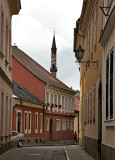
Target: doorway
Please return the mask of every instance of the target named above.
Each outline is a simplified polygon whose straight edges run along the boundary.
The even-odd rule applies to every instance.
[[[21,116],[22,118],[21,113],[22,112],[17,112],[17,132],[21,133],[21,127],[22,123],[21,122]]]
[[[51,116],[50,123],[50,141],[53,141],[53,118]]]
[[[102,136],[102,83],[100,82],[98,93],[98,160],[101,160],[101,150]]]

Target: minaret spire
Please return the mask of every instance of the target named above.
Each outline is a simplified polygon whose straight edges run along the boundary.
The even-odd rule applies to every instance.
[[[56,51],[57,51],[55,37],[55,29],[54,31],[53,38],[51,50],[51,65],[50,70],[52,75],[56,77],[57,68],[56,65]]]

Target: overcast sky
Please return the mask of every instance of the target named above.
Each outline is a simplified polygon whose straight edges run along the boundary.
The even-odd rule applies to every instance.
[[[57,78],[61,80],[63,82],[70,87],[71,87],[76,90],[80,90],[80,81],[79,79],[80,75],[79,71],[78,66],[75,62],[75,56],[73,50],[73,30],[75,27],[76,22],[79,17],[81,12],[83,0],[21,0],[21,8],[19,15],[13,16],[12,21],[12,44],[16,43],[17,46],[27,54],[41,65],[47,70],[50,71],[51,61],[51,48],[53,37],[53,33],[55,28],[55,35],[57,51],[57,65],[58,69],[57,74]]]

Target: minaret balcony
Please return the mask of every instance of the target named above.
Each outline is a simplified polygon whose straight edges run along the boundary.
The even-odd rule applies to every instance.
[[[57,72],[57,67],[50,67],[50,71],[53,72]]]

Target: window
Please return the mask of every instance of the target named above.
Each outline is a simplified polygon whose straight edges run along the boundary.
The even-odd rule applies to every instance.
[[[8,135],[8,122],[9,124],[8,119],[8,96],[6,96],[6,110],[5,115],[6,113],[6,118],[5,131],[7,137]]]
[[[29,112],[29,133],[31,133],[31,112]]]
[[[0,115],[1,121],[1,126],[0,124],[1,130],[1,136],[3,136],[3,123],[2,119],[3,121],[4,109],[4,92],[2,92],[2,93],[1,97],[2,95],[1,100],[1,117]]]
[[[88,114],[87,112],[88,116],[88,124],[89,122],[89,94],[87,95],[88,101],[88,108],[87,110]]]
[[[68,108],[68,97],[66,97],[66,112]]]
[[[6,33],[5,38],[5,46],[6,44],[5,49],[5,57],[7,61],[8,59],[8,22],[6,20],[6,28],[5,35]]]
[[[70,131],[73,131],[74,129],[74,124],[73,120],[70,120]]]
[[[61,95],[59,95],[58,98],[58,105],[61,105]]]
[[[56,119],[56,131],[60,131],[60,123],[61,123],[60,119]]]
[[[74,112],[74,98],[72,98],[72,112]]]
[[[92,91],[91,89],[90,96],[90,124],[92,121]]]
[[[110,119],[113,119],[113,51],[110,56]]]
[[[49,103],[49,92],[47,92],[47,103]]]
[[[42,112],[40,115],[40,133],[42,133]]]
[[[69,129],[69,120],[67,120],[67,129]]]
[[[3,38],[4,40],[4,16],[3,9],[2,7],[1,14],[1,52],[3,52],[3,46],[4,44],[3,45],[4,41]]]
[[[46,118],[46,131],[49,131],[49,118]]]
[[[38,133],[38,113],[35,113],[35,133]]]
[[[55,103],[57,106],[57,94],[55,94]]]
[[[64,96],[62,96],[62,103],[63,111],[65,107],[63,106],[65,105],[64,100]]]
[[[53,104],[53,93],[51,93],[51,104]]]
[[[97,3],[95,8],[94,15],[94,52],[96,52],[97,44]]]
[[[113,119],[113,50],[110,55],[107,57],[106,64],[106,120],[109,119]]]
[[[107,57],[106,64],[106,120],[109,119],[113,119],[113,50],[110,55]]]
[[[84,98],[85,106],[85,126],[87,122],[87,97],[86,94]]]
[[[12,118],[11,119],[12,110],[11,99],[10,100],[9,113],[9,134],[11,132],[11,128]]]
[[[27,133],[27,111],[25,111],[25,133]]]
[[[96,93],[96,88],[94,84],[93,93],[93,122],[95,122],[95,100],[96,96],[95,91]]]
[[[70,112],[72,107],[71,106],[71,98],[69,98],[69,110]]]
[[[66,131],[66,120],[62,120],[62,131]]]

